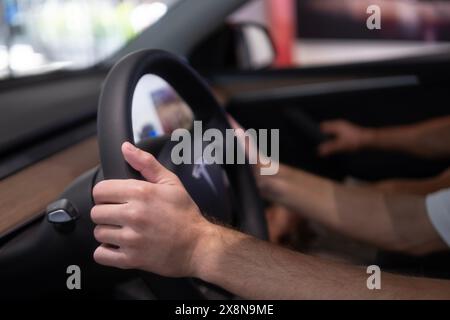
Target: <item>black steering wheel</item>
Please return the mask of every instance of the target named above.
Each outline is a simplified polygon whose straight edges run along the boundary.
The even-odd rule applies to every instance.
[[[114,67],[108,76],[104,85],[100,101],[98,116],[98,134],[101,165],[105,179],[142,179],[139,173],[132,169],[125,161],[121,152],[121,145],[127,141],[133,141],[131,114],[132,99],[137,83],[144,75],[152,74],[160,77],[170,84],[192,109],[196,121],[202,121],[204,129],[213,128],[219,129],[225,138],[225,130],[231,128],[227,120],[223,109],[214,97],[206,84],[196,72],[175,56],[162,51],[150,50],[144,50],[127,56]],[[206,169],[210,174],[217,192],[216,200],[222,200],[225,195],[218,191],[224,191],[228,180],[233,189],[236,200],[236,216],[230,221],[221,221],[230,223],[247,233],[262,239],[267,238],[267,231],[261,201],[249,165],[208,165]],[[143,147],[154,154],[165,167],[173,171],[178,175],[190,193],[197,194],[193,188],[203,186],[198,184],[198,179],[191,174],[196,165],[174,165],[170,158],[170,151],[173,144],[168,138],[166,144],[162,144],[160,138],[153,141],[147,141]],[[216,217],[214,210],[208,210],[211,216],[222,220],[223,216]],[[200,190],[204,195],[209,196],[211,190]],[[223,170],[226,175],[217,174]],[[193,197],[202,202],[200,197]],[[224,154],[228,151],[225,147]],[[236,142],[236,147],[240,147]]]
[[[138,276],[145,281],[154,297],[162,299],[208,298],[227,297],[226,293],[215,287],[193,279],[170,279],[143,272],[125,271],[99,266],[92,259],[93,250],[99,245],[93,237],[94,226],[90,218],[90,211],[94,204],[91,195],[94,185],[104,179],[142,179],[139,173],[133,170],[125,161],[121,152],[121,145],[126,141],[133,141],[131,114],[133,94],[138,81],[145,75],[152,74],[160,77],[170,84],[192,109],[196,121],[202,121],[205,128],[217,128],[224,134],[230,127],[224,111],[199,75],[176,56],[162,51],[144,50],[130,55],[121,60],[110,72],[103,86],[98,113],[98,136],[101,166],[85,174],[70,186],[62,195],[77,211],[77,217],[64,228],[43,217],[24,226],[11,236],[6,243],[0,243],[0,279],[3,288],[0,295],[22,295],[27,291],[30,295],[71,296],[66,287],[66,266],[79,265],[88,279],[85,283],[86,292],[97,293],[121,280]],[[261,239],[267,239],[267,228],[262,203],[249,165],[202,165],[190,164],[174,165],[170,157],[170,151],[174,144],[168,136],[146,140],[138,146],[153,154],[165,166],[179,176],[185,187],[204,214],[210,217]],[[192,173],[199,170],[207,170],[210,180]],[[39,277],[32,276],[34,272],[39,272]],[[242,147],[236,142],[234,147]]]

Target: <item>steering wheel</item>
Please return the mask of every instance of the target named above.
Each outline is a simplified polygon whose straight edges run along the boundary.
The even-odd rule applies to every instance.
[[[141,51],[128,56],[117,64],[108,76],[101,95],[98,117],[98,134],[101,165],[105,179],[142,179],[141,175],[130,167],[125,161],[121,152],[121,145],[126,141],[133,141],[131,114],[132,98],[138,82],[143,76],[150,74],[158,76],[170,84],[191,108],[196,121],[201,121],[206,128],[218,128],[225,138],[225,130],[231,128],[227,120],[223,109],[213,96],[205,83],[195,71],[175,56],[162,51]],[[174,165],[170,156],[174,143],[168,139],[161,141],[161,139],[151,139],[141,146],[145,150],[153,153],[164,166],[178,175],[186,188],[202,211],[212,218],[238,228],[244,232],[262,239],[267,239],[267,231],[263,209],[249,165],[216,165],[190,164]],[[205,169],[211,179],[204,179],[194,173]],[[228,152],[224,143],[224,155]]]
[[[223,109],[215,99],[204,81],[195,71],[174,55],[161,51],[146,50],[129,55],[120,61],[110,72],[103,86],[98,111],[98,138],[101,166],[85,174],[68,187],[61,197],[77,212],[72,221],[62,227],[47,215],[25,225],[0,244],[0,282],[2,286],[0,296],[21,296],[27,293],[32,296],[57,296],[80,297],[67,291],[66,284],[67,277],[66,268],[70,265],[79,265],[86,279],[83,283],[84,292],[97,293],[110,289],[119,281],[137,276],[144,280],[154,297],[162,299],[205,298],[230,297],[226,292],[195,279],[171,279],[144,272],[126,271],[100,266],[93,261],[92,253],[98,245],[93,236],[94,225],[90,219],[90,211],[93,207],[92,190],[96,183],[104,179],[144,179],[125,162],[120,147],[126,141],[133,142],[132,125],[132,101],[135,87],[143,75],[152,74],[160,77],[170,84],[192,109],[196,121],[202,121],[205,128],[217,128],[224,134],[230,127]],[[168,136],[145,140],[139,147],[153,154],[167,168],[176,173],[203,213],[213,219],[261,239],[267,239],[267,228],[262,203],[249,165],[216,165],[188,164],[174,165],[169,154],[174,144]],[[206,172],[209,178],[194,173],[200,171]],[[223,152],[228,152],[226,143]],[[242,147],[236,142],[235,147]]]

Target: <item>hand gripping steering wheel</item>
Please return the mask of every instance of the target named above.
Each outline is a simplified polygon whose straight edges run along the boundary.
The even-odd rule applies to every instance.
[[[129,55],[117,64],[108,75],[102,91],[98,115],[98,132],[100,156],[104,179],[142,179],[139,173],[132,169],[125,161],[121,152],[121,145],[127,141],[133,141],[131,114],[133,94],[139,80],[145,75],[152,74],[160,77],[170,84],[192,109],[196,121],[201,121],[205,129],[214,128],[220,130],[225,138],[225,130],[231,128],[227,120],[223,109],[213,96],[207,85],[195,71],[175,56],[162,51],[145,50]],[[151,139],[140,145],[143,149],[151,153],[167,168],[176,173],[202,212],[219,221],[230,225],[246,233],[262,239],[267,239],[267,229],[263,208],[249,164],[239,165],[219,164],[205,165],[203,169],[207,171],[210,179],[203,179],[194,173],[198,164],[188,164],[174,165],[170,156],[174,143],[167,137],[165,138]],[[148,283],[152,288],[152,283],[159,282],[158,288],[167,287],[169,281],[174,288],[189,287],[186,279],[163,279],[152,275]],[[159,290],[164,297],[171,297],[171,291],[166,289]],[[230,151],[224,143],[224,154]],[[236,148],[242,147],[236,142]]]

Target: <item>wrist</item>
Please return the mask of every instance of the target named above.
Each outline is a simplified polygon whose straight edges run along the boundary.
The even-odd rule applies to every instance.
[[[221,250],[221,227],[210,222],[206,221],[199,231],[195,247],[192,253],[191,260],[192,269],[190,276],[196,278],[206,281],[208,281],[210,271],[215,260],[219,250]]]
[[[221,226],[210,223],[204,231],[197,247],[194,253],[194,271],[192,276],[206,282],[216,284],[218,285],[222,283],[223,277],[226,273],[224,269],[228,262],[230,253],[232,254],[240,241],[248,236]]]
[[[365,129],[361,129],[361,133],[360,136],[361,136],[359,148],[366,148],[374,146],[376,143],[377,137],[379,134],[378,130],[373,128],[363,128]]]

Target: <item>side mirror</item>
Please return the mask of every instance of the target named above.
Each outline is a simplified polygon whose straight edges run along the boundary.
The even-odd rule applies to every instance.
[[[237,56],[238,66],[240,70],[255,70],[268,68],[272,66],[276,57],[276,52],[274,44],[267,28],[261,24],[253,23],[241,23],[232,25],[236,35],[235,39],[236,43],[235,47]]]
[[[270,35],[266,27],[260,24],[249,22],[242,23],[228,23],[222,26],[201,43],[195,47],[191,54],[189,59],[193,67],[202,73],[207,75],[212,72],[225,71],[234,71],[257,70],[269,68],[273,65],[276,57],[276,52],[274,44]]]

